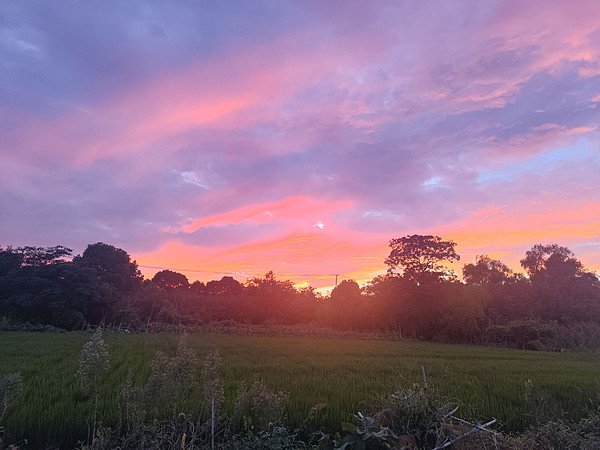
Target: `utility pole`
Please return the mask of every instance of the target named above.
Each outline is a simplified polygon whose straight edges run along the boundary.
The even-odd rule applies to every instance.
[[[337,287],[338,283],[338,274],[336,274],[335,277],[335,287]]]

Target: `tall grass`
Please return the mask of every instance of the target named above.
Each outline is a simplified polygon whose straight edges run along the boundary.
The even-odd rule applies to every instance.
[[[496,417],[503,423],[506,431],[521,431],[534,421],[525,401],[525,382],[530,379],[536,387],[552,396],[570,419],[580,420],[584,406],[597,398],[599,390],[600,361],[594,355],[519,351],[514,350],[411,342],[341,338],[287,336],[221,335],[189,335],[189,346],[195,350],[200,362],[216,347],[222,358],[222,381],[225,395],[224,414],[232,412],[236,392],[242,382],[248,385],[261,378],[271,391],[288,391],[287,425],[299,426],[316,403],[328,403],[315,419],[317,424],[335,430],[378,393],[391,392],[400,387],[408,387],[422,380],[421,366],[426,367],[428,383],[435,386],[438,392],[470,407],[461,409],[463,415],[481,418]],[[34,448],[56,444],[71,447],[78,441],[85,441],[88,427],[85,419],[91,416],[90,403],[81,392],[75,377],[82,347],[92,336],[85,333],[60,334],[0,332],[0,377],[9,372],[19,372],[23,378],[23,396],[7,411],[4,421],[9,442],[27,439]],[[149,374],[151,361],[159,349],[171,357],[175,354],[179,336],[166,334],[148,334],[138,335],[109,333],[104,336],[109,352],[110,368],[100,388],[100,411],[98,417],[105,427],[118,424],[118,390],[131,369],[134,385],[143,385]],[[181,408],[185,412],[198,411],[203,398],[202,383],[198,384]],[[201,382],[201,370],[197,369],[195,379]]]

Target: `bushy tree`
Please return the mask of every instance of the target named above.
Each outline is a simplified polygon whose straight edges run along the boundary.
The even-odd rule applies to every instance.
[[[553,244],[546,245],[536,244],[527,253],[521,264],[528,273],[537,303],[535,314],[540,318],[560,321],[566,323],[573,321],[600,320],[600,282],[595,274],[586,271],[583,265],[568,248]]]
[[[445,279],[451,279],[455,277],[454,273],[440,263],[444,261],[459,261],[460,257],[455,250],[456,243],[452,241],[444,241],[439,236],[425,235],[413,235],[391,240],[389,244],[391,250],[384,263],[389,266],[388,273],[393,274],[399,269],[402,275],[420,285]]]
[[[85,320],[94,321],[94,314],[98,310],[102,297],[106,294],[92,270],[68,263],[58,263],[40,266],[26,266],[12,273],[10,277],[6,277],[2,285],[3,307],[5,314],[17,320],[43,324],[49,324],[68,329],[76,329],[82,325]]]
[[[287,280],[277,280],[273,271],[269,271],[263,278],[255,277],[248,280],[245,285],[245,296],[247,296],[248,301],[247,305],[249,314],[249,318],[252,322],[259,323],[269,320],[273,320],[289,324],[294,322],[293,314],[291,306],[297,293],[291,281]]]
[[[99,242],[97,243],[88,245],[81,256],[76,256],[73,260],[74,263],[83,267],[88,267],[94,269],[97,276],[100,280],[108,284],[120,293],[129,293],[139,286],[143,278],[139,270],[136,262],[132,261],[126,251],[108,244]]]
[[[8,274],[13,271],[17,270],[21,267],[23,258],[22,259],[22,255],[11,247],[10,246],[4,249],[0,245],[0,278]]]
[[[346,330],[363,328],[368,327],[365,322],[370,321],[369,312],[364,304],[360,286],[355,280],[350,279],[342,280],[331,292],[330,297],[334,315],[333,322],[338,327]]]
[[[208,282],[205,289],[206,295],[240,295],[243,290],[243,285],[232,277],[230,276],[224,276],[219,280],[213,280]]]
[[[161,270],[155,274],[152,280],[158,287],[166,291],[171,291],[178,288],[185,288],[189,287],[189,283],[188,278],[184,275],[180,273],[169,270]]]
[[[486,284],[501,284],[509,280],[513,274],[511,269],[499,260],[493,259],[486,255],[477,256],[475,264],[471,263],[465,264],[463,268],[463,279],[470,284],[477,284],[481,285]]]
[[[131,261],[130,256],[123,250],[101,242],[90,244],[80,256],[76,256],[72,261],[75,266],[92,270],[102,287],[103,294],[93,318],[93,323],[109,323],[117,320],[128,302],[128,298],[141,285],[143,278],[135,261]]]
[[[59,245],[52,247],[35,247],[31,246],[19,247],[15,250],[21,257],[21,264],[24,266],[41,266],[60,262],[64,262],[64,258],[68,257],[72,254],[72,250],[61,245]]]

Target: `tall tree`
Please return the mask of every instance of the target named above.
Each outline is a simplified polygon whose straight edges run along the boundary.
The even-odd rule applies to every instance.
[[[131,261],[130,256],[123,250],[99,241],[98,243],[88,245],[82,255],[73,258],[73,264],[77,266],[91,269],[102,287],[103,296],[97,306],[94,316],[100,318],[95,321],[102,323],[121,319],[122,312],[127,309],[128,297],[140,286],[143,279],[135,261]]]
[[[442,265],[441,261],[459,261],[460,257],[455,250],[456,243],[452,241],[444,241],[439,236],[425,235],[413,235],[390,240],[391,251],[384,263],[389,266],[388,272],[391,276],[397,270],[401,271],[403,276],[419,285],[426,283],[455,278],[455,273]]]
[[[73,262],[84,267],[88,267],[94,269],[99,279],[107,283],[121,293],[127,293],[139,286],[143,278],[135,261],[131,261],[129,254],[125,251],[108,244],[99,242],[97,243],[88,245],[82,255],[74,257]]]

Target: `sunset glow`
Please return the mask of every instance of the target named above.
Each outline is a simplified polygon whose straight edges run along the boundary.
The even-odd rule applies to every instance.
[[[484,254],[500,259],[517,272],[525,252],[535,244],[557,243],[570,248],[589,270],[600,269],[600,3],[594,2],[533,1],[429,2],[233,2],[162,4],[103,2],[101,8],[84,2],[60,8],[45,2],[3,4],[0,38],[0,245],[68,246],[80,254],[88,244],[102,241],[127,250],[147,278],[163,268],[181,271],[191,280],[208,281],[228,274],[241,281],[270,271],[301,286],[332,287],[336,278],[365,282],[384,272],[389,240],[411,234],[432,234],[456,241],[461,260],[454,270]]]

